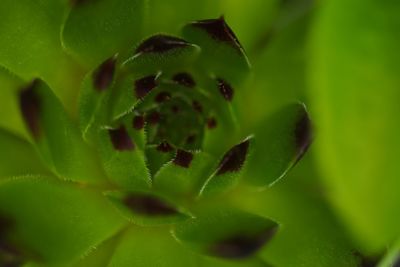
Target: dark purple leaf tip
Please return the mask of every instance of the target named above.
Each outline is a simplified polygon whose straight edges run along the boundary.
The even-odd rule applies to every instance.
[[[161,143],[157,146],[157,150],[164,153],[168,153],[173,151],[174,149],[169,143],[164,141],[164,142]]]
[[[133,121],[133,128],[137,130],[139,130],[143,129],[145,124],[145,120],[144,116],[138,115],[136,116],[134,116]]]
[[[203,112],[203,108],[202,106],[198,101],[194,100],[192,103],[193,109],[198,112],[201,113]]]
[[[217,175],[221,175],[230,172],[236,172],[240,171],[246,159],[250,142],[249,140],[246,140],[241,143],[235,146],[228,151],[223,157],[219,164],[218,168]]]
[[[168,216],[175,215],[179,213],[176,208],[156,197],[142,194],[129,194],[124,200],[124,204],[134,212],[139,214],[151,216]]]
[[[94,72],[92,77],[93,79],[93,84],[94,88],[98,91],[103,91],[108,88],[112,83],[114,77],[116,65],[116,58],[115,56],[113,57],[108,59],[101,64]]]
[[[135,91],[137,98],[143,99],[141,98],[143,98],[152,90],[156,87],[157,87],[158,84],[156,80],[158,78],[154,75],[152,75],[136,80],[135,83]]]
[[[228,101],[232,101],[234,93],[233,89],[230,84],[225,81],[222,79],[217,79],[217,82],[219,90],[222,96]]]
[[[217,127],[217,122],[215,118],[214,117],[210,117],[207,121],[207,125],[208,129],[213,129]]]
[[[219,17],[221,18],[216,19],[212,19],[196,21],[191,24],[193,26],[201,29],[208,33],[209,36],[213,39],[228,44],[236,50],[240,52],[243,50],[242,46],[236,36],[232,30],[227,24],[223,16]]]
[[[169,92],[161,92],[155,97],[155,101],[158,103],[166,102],[166,101],[170,100],[172,96],[171,95]]]
[[[153,125],[158,124],[161,119],[161,114],[157,111],[153,111],[151,112],[146,116],[146,120],[148,124]]]
[[[37,85],[38,87],[41,80],[35,79],[32,83],[25,88],[20,91],[19,97],[19,101],[21,113],[27,127],[35,140],[39,139],[41,131],[40,126],[40,109],[41,109],[39,96],[36,91]]]
[[[185,168],[189,168],[190,165],[194,157],[192,153],[179,149],[177,152],[176,156],[173,162],[177,165]]]
[[[209,251],[212,255],[223,258],[237,259],[241,259],[249,257],[253,255],[265,245],[275,234],[277,230],[277,226],[269,228],[263,232],[256,235],[239,235],[220,241],[215,244],[211,246]]]
[[[298,155],[297,156],[299,160],[302,157],[309,147],[312,141],[312,129],[311,122],[307,113],[305,109],[303,109],[302,108],[300,116],[299,114],[299,119],[295,127],[295,138],[296,146],[298,151]]]
[[[194,134],[190,135],[189,135],[186,140],[186,144],[193,144],[196,140],[196,135]]]
[[[189,73],[182,72],[182,73],[175,74],[172,79],[175,82],[183,86],[190,88],[194,88],[196,85],[196,83],[193,78]]]
[[[150,37],[142,42],[137,48],[135,52],[136,54],[141,53],[161,53],[166,52],[170,50],[189,46],[190,44],[186,41],[180,38],[172,36],[170,36],[162,34],[158,34],[151,37]]]
[[[109,130],[109,132],[110,138],[114,148],[115,149],[119,151],[128,151],[132,150],[136,147],[135,146],[128,133],[125,127],[121,126],[117,129],[113,129]]]

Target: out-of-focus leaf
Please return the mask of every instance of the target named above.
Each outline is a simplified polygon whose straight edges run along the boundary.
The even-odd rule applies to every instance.
[[[168,228],[159,227],[157,228],[132,228],[128,230],[115,250],[114,254],[108,266],[109,267],[168,267],[175,266],[180,267],[197,266],[198,257],[177,243],[169,233]],[[154,240],[156,242],[150,242],[150,240]]]
[[[67,50],[78,57],[83,63],[87,64],[92,68],[99,64],[107,58],[118,52],[126,50],[134,46],[137,41],[141,38],[145,9],[145,0],[92,0],[88,1],[77,1],[69,14],[62,31],[62,37],[63,43]]]
[[[214,257],[232,259],[244,259],[252,256],[260,250],[274,235],[278,227],[276,223],[266,218],[248,213],[235,210],[226,209],[209,212],[209,214],[200,216],[175,226],[173,233],[176,238],[185,245],[197,252]]]
[[[24,137],[27,135],[25,130],[24,125],[19,112],[18,101],[18,89],[23,85],[23,81],[19,78],[15,76],[5,69],[0,66],[0,87],[1,85],[0,94],[0,127],[8,130],[20,136]]]
[[[156,174],[154,177],[154,188],[159,191],[169,196],[174,199],[192,199],[196,197],[202,185],[211,174],[216,163],[215,159],[211,156],[203,152],[198,152],[193,154],[193,159],[187,168],[181,166],[172,161],[163,166]]]
[[[51,263],[73,262],[91,250],[95,246],[116,233],[126,222],[102,196],[88,189],[80,188],[70,184],[37,177],[24,177],[7,180],[3,180],[0,184],[0,211],[3,216],[7,216],[13,223],[12,227],[13,239],[34,253],[40,260]]]
[[[163,0],[149,0],[149,6],[148,10],[149,18],[146,22],[147,26],[146,29],[148,33],[161,32],[166,32],[175,34],[179,33],[181,26],[190,21],[203,18],[217,17],[224,12],[219,0],[186,1],[182,0],[171,0],[167,1]]]
[[[324,199],[323,189],[318,183],[316,172],[313,168],[310,156],[312,154],[307,154],[302,163],[298,167],[288,174],[287,178],[270,189],[260,192],[249,191],[244,194],[237,192],[232,192],[231,197],[233,204],[247,211],[276,220],[280,225],[280,231],[271,241],[265,250],[261,251],[260,256],[273,266],[285,266],[324,267],[340,266],[353,267],[359,266],[359,260],[355,253],[354,245],[346,230],[336,218],[334,213]]]
[[[136,132],[133,125],[134,114],[130,114],[113,123],[115,124],[111,127],[106,127],[98,130],[98,140],[96,144],[99,148],[104,168],[110,180],[118,186],[125,190],[139,190],[151,188],[151,181],[149,171],[146,165],[143,147],[144,137]]]
[[[239,105],[238,118],[243,129],[253,128],[258,126],[269,116],[278,109],[290,102],[295,100],[307,103],[307,80],[306,75],[308,55],[307,45],[310,27],[312,20],[312,16],[307,16],[289,25],[271,37],[268,44],[262,51],[258,50],[254,53],[254,58],[250,59],[253,65],[252,71],[253,73],[251,81],[244,89],[238,91]]]
[[[251,3],[239,0],[221,0],[221,4],[225,16],[235,30],[236,33],[244,47],[251,50],[262,35],[266,34],[270,30],[271,26],[275,20],[277,13],[279,13],[279,8],[280,0],[272,0],[268,1],[262,0],[252,0]]]
[[[227,190],[231,189],[239,183],[239,179],[242,177],[243,171],[246,167],[246,165],[249,154],[251,154],[253,139],[251,136],[240,143],[234,146],[224,154],[215,170],[205,181],[199,193],[200,196],[214,195],[218,193],[226,192]]]
[[[281,109],[274,114],[265,122],[260,124],[260,128],[255,131],[255,147],[254,152],[249,160],[248,167],[245,175],[248,182],[256,186],[264,187],[276,182],[284,176],[301,158],[308,148],[312,140],[311,123],[304,105],[295,103],[287,106]]]
[[[312,45],[311,86],[310,96],[313,100],[311,107],[319,137],[317,145],[318,149],[317,157],[322,166],[324,180],[329,189],[329,196],[343,219],[359,242],[361,248],[368,253],[378,253],[400,236],[400,196],[398,192],[400,171],[398,161],[400,157],[400,130],[398,116],[400,109],[398,102],[400,95],[400,77],[398,72],[400,59],[398,51],[400,40],[397,34],[400,24],[398,15],[400,11],[400,1],[364,1],[360,0],[350,1],[340,0],[326,3],[316,23]]]
[[[102,177],[98,164],[91,157],[91,155],[80,136],[78,128],[71,120],[64,110],[62,105],[52,91],[43,81],[37,79],[23,89],[19,93],[19,101],[21,113],[32,140],[40,153],[47,163],[58,175],[64,179],[89,182],[99,181]]]
[[[43,164],[33,148],[31,144],[13,134],[1,129],[0,130],[0,179],[7,177],[18,176],[30,174],[46,174],[49,172]]]
[[[133,192],[125,193],[117,191],[105,192],[106,195],[125,217],[137,225],[146,226],[156,226],[172,224],[189,219],[191,216],[188,212],[179,207],[174,203],[164,197],[154,193],[144,192]]]
[[[270,265],[262,260],[256,258],[252,258],[244,260],[242,259],[238,261],[234,261],[225,259],[221,259],[208,257],[202,257],[199,262],[198,267],[216,267],[214,266],[223,267],[271,267]]]
[[[219,18],[199,21],[194,21],[186,25],[183,29],[183,36],[189,41],[200,46],[202,50],[201,57],[201,66],[203,70],[213,78],[226,80],[235,86],[239,86],[249,73],[250,65],[246,55],[242,46],[230,27],[228,26],[223,17]]]
[[[59,97],[72,108],[73,106],[72,102],[76,96],[78,85],[81,75],[81,71],[80,67],[70,60],[66,54],[62,50],[60,39],[60,29],[65,16],[69,9],[67,0],[45,0],[37,1],[23,0],[19,1],[5,0],[0,2],[0,27],[2,37],[0,41],[0,65],[4,66],[21,77],[28,80],[36,77],[40,77],[48,82]]]
[[[381,260],[377,266],[378,267],[398,267],[400,263],[400,242],[398,241],[396,241],[388,250],[386,254]]]

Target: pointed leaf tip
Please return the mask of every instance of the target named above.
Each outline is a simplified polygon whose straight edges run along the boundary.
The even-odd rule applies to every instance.
[[[199,28],[207,32],[212,39],[219,41],[224,42],[228,44],[240,52],[244,50],[238,39],[232,30],[228,25],[225,20],[223,16],[219,17],[221,18],[216,19],[212,19],[196,21],[192,22],[191,25],[197,28]]]
[[[246,140],[230,149],[223,157],[223,158],[220,162],[218,168],[217,175],[221,175],[226,173],[229,172],[236,172],[240,171],[247,157],[250,141],[248,138],[247,140]]]
[[[159,34],[152,36],[145,40],[139,45],[135,51],[136,54],[147,53],[162,53],[175,49],[189,46],[191,44],[184,40],[180,38],[172,36],[170,36],[162,34]]]
[[[103,91],[108,88],[111,84],[113,80],[116,66],[116,56],[110,58],[105,61],[94,71],[93,76],[93,86],[96,90],[101,91]]]

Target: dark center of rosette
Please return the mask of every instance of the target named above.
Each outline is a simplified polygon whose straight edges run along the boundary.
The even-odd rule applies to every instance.
[[[154,102],[156,105],[152,108],[146,111],[147,116],[146,117],[147,122],[146,124],[149,144],[157,145],[166,143],[170,146],[187,150],[195,150],[201,148],[206,127],[207,122],[206,118],[203,114],[198,112],[198,108],[194,107],[191,101],[181,96],[162,92],[156,96]]]

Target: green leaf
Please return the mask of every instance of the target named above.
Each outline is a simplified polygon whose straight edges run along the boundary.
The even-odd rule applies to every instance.
[[[203,70],[214,78],[224,79],[236,86],[241,84],[248,74],[249,73],[250,65],[243,48],[235,35],[231,29],[226,23],[224,18],[222,18],[190,22],[183,29],[183,36],[189,41],[200,46],[202,50],[201,57],[201,66]]]
[[[260,253],[260,257],[265,260],[273,266],[287,266],[322,267],[343,266],[354,267],[359,266],[359,260],[355,253],[354,243],[341,221],[337,219],[335,212],[325,198],[326,189],[320,183],[316,168],[312,161],[312,154],[307,154],[302,163],[295,169],[289,173],[287,179],[266,190],[259,192],[249,190],[242,194],[236,190],[230,196],[233,205],[246,211],[276,220],[280,225],[280,231],[269,244],[267,248]]]
[[[128,230],[115,250],[114,254],[108,266],[109,267],[169,267],[173,266],[180,267],[197,266],[198,257],[178,244],[169,233],[168,228],[159,227],[161,228],[132,228]],[[148,242],[153,239],[156,242]]]
[[[104,193],[125,217],[129,220],[138,225],[145,226],[158,226],[172,224],[186,220],[192,217],[188,212],[166,198],[158,194],[147,192],[138,192],[140,191],[126,193],[115,191],[112,191]]]
[[[303,104],[293,104],[285,106],[268,118],[266,122],[260,124],[260,128],[255,130],[255,147],[254,152],[249,161],[245,176],[247,181],[253,185],[262,187],[269,186],[276,182],[286,175],[289,170],[298,162],[307,150],[312,140],[311,125],[307,112]]]
[[[94,70],[87,74],[83,81],[79,99],[79,118],[82,134],[85,140],[95,138],[97,128],[103,124],[107,123],[108,115],[107,117],[108,106],[112,92],[111,93],[113,87],[116,74],[116,65],[117,58],[115,56],[106,60]]]
[[[187,168],[181,166],[172,161],[164,165],[154,176],[154,189],[174,199],[183,200],[193,199],[196,197],[207,177],[209,177],[216,163],[215,159],[211,156],[204,152],[197,152],[193,154],[193,159]]]
[[[151,36],[141,42],[136,48],[133,55],[124,62],[124,67],[135,73],[147,74],[155,73],[161,71],[167,72],[182,68],[186,68],[190,66],[197,57],[201,48],[178,37],[162,34],[157,34],[152,36]]]
[[[27,136],[19,111],[18,102],[18,95],[17,90],[23,85],[23,81],[2,67],[0,65],[0,83],[2,88],[0,91],[0,127],[8,130],[18,135],[23,137]]]
[[[30,174],[48,174],[49,172],[40,159],[31,145],[31,144],[20,138],[0,128],[0,148],[1,146],[0,155],[0,179],[7,177],[18,176]]]
[[[234,187],[239,183],[239,179],[242,177],[243,171],[246,167],[246,165],[249,154],[251,154],[253,139],[251,136],[240,143],[236,145],[224,154],[219,163],[216,169],[207,179],[203,185],[201,189],[199,194],[201,197],[223,193]]]
[[[69,117],[65,112],[62,105],[50,89],[43,81],[36,79],[29,85],[21,90],[19,96],[19,102],[22,116],[24,120],[26,127],[30,134],[31,138],[41,155],[58,176],[64,179],[68,179],[78,181],[91,182],[98,181],[103,177],[96,162],[90,157],[92,156],[80,136],[78,128],[74,125]]]
[[[341,1],[329,2],[322,10],[314,33],[312,45],[312,57],[310,73],[311,87],[310,96],[312,100],[311,110],[315,117],[315,123],[319,135],[316,158],[320,161],[324,180],[329,190],[329,196],[341,217],[345,222],[363,250],[370,253],[378,253],[400,236],[400,208],[399,179],[400,171],[398,160],[400,156],[400,128],[398,123],[400,78],[398,72],[400,57],[398,50],[400,40],[396,34],[400,24],[398,14],[400,10],[400,1]]]
[[[62,263],[71,262],[78,259],[104,240],[113,235],[125,225],[125,221],[118,214],[105,198],[89,189],[85,189],[65,182],[58,182],[53,180],[36,177],[21,177],[0,182],[0,213],[15,222],[12,227],[15,240],[46,262]]]
[[[232,259],[242,259],[250,257],[257,253],[274,235],[278,227],[276,223],[266,218],[244,212],[227,209],[214,211],[209,213],[187,221],[176,226],[173,233],[176,238],[185,245],[197,252],[214,257]]]
[[[67,50],[68,50],[83,62],[92,68],[114,54],[131,48],[141,37],[145,10],[145,0],[103,0],[91,1],[77,1],[69,14],[62,31],[62,41]]]
[[[47,81],[58,96],[69,106],[73,106],[73,101],[76,96],[77,91],[70,88],[77,88],[79,82],[80,82],[81,68],[68,57],[62,50],[60,39],[60,29],[65,16],[69,9],[67,0],[41,0],[40,2],[27,0],[16,1],[10,0],[5,0],[0,2],[0,16],[2,19],[0,23],[1,32],[3,37],[0,41],[0,64],[21,77],[28,80],[39,77]]]
[[[98,140],[96,143],[100,152],[104,168],[110,180],[116,185],[125,190],[139,190],[151,188],[151,181],[149,171],[146,165],[144,153],[144,135],[143,130],[138,131],[133,126],[134,114],[132,113],[115,122],[109,127],[104,127],[98,130]]]

